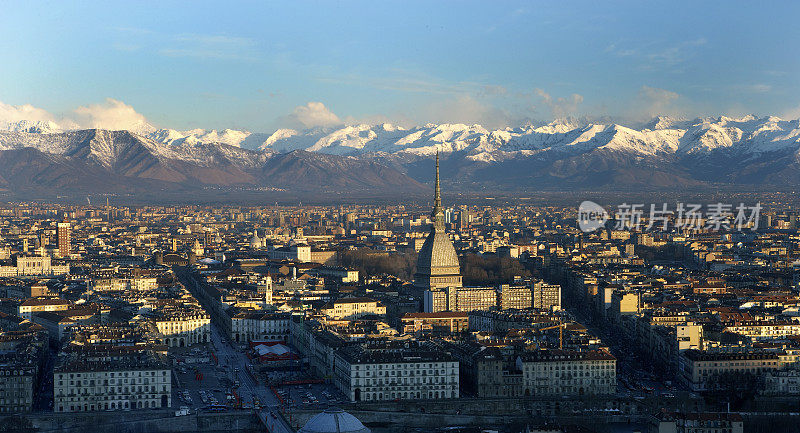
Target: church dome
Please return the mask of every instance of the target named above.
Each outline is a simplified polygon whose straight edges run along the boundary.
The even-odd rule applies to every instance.
[[[447,233],[442,230],[438,230],[434,228],[427,237],[418,255],[417,272],[433,275],[459,273],[459,260],[453,244]]]
[[[262,242],[258,235],[256,230],[250,240],[250,248],[255,249],[261,248],[262,246]]]
[[[363,425],[356,417],[338,408],[331,408],[311,418],[298,433],[370,433],[370,430]]]

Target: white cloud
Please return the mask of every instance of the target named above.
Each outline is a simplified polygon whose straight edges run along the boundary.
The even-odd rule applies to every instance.
[[[781,117],[784,119],[792,120],[796,119],[800,119],[800,105],[797,106],[788,110],[783,113]]]
[[[295,129],[305,129],[317,127],[335,126],[342,124],[340,118],[326,107],[322,102],[316,102],[312,101],[304,105],[298,106],[288,115],[281,119],[280,123],[284,124],[287,127]]]
[[[254,60],[258,57],[255,50],[256,44],[252,39],[241,37],[222,35],[184,34],[169,37],[169,46],[160,49],[159,54],[170,57],[193,57],[205,59]]]
[[[439,100],[423,108],[412,117],[418,124],[432,123],[450,123],[479,124],[489,129],[500,128],[509,126],[510,120],[507,112],[491,105],[485,104],[468,95],[463,95],[455,98]]]
[[[550,109],[551,113],[554,118],[561,118],[572,115],[576,115],[579,107],[583,100],[584,99],[582,95],[576,93],[566,97],[553,98],[550,94],[537,87],[534,91],[541,99],[544,104]]]
[[[7,104],[0,102],[0,124],[5,123],[11,123],[18,122],[22,120],[34,121],[55,121],[54,116],[45,110],[40,108],[35,107],[29,104],[17,105],[16,106]]]
[[[135,111],[133,107],[113,98],[107,98],[104,103],[94,104],[79,107],[74,110],[75,121],[80,127],[89,128],[96,128],[114,130],[130,130],[136,132],[140,132],[152,128],[147,121],[145,116]]]
[[[766,93],[772,90],[772,86],[768,84],[760,83],[756,83],[758,84],[753,84],[746,87],[748,90],[754,93]]]
[[[645,113],[650,117],[661,115],[670,115],[675,113],[674,101],[680,98],[678,94],[668,90],[646,86],[642,86],[639,92],[640,104],[643,108],[639,111]]]

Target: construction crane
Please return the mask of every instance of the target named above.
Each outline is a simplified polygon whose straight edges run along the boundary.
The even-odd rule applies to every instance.
[[[558,328],[559,332],[559,349],[563,351],[563,330],[567,324],[568,323],[562,323],[560,317],[558,321],[560,323],[557,325],[542,328],[538,328],[538,331],[543,331],[550,330]]]

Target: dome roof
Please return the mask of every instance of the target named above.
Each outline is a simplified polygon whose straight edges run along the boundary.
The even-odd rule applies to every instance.
[[[423,244],[418,256],[417,269],[418,273],[435,275],[440,274],[448,274],[459,273],[459,260],[453,244],[446,232],[433,228]]]
[[[249,242],[252,249],[253,248],[257,248],[261,247],[262,243],[262,241],[259,237],[257,231],[255,231]]]
[[[370,430],[363,425],[356,417],[338,408],[331,408],[311,418],[298,433],[370,433]]]

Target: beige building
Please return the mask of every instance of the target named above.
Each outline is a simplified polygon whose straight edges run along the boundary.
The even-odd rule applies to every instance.
[[[619,320],[623,316],[636,315],[639,311],[639,297],[638,293],[632,292],[628,292],[614,291],[611,296],[611,315],[615,320]]]
[[[92,289],[98,291],[126,291],[130,290],[141,291],[148,291],[158,289],[157,277],[131,277],[129,278],[108,278],[94,279],[92,282]]]
[[[531,308],[533,304],[533,291],[531,287],[527,285],[515,285],[503,284],[499,286],[498,293],[499,305],[500,309],[522,309]]]
[[[50,275],[61,275],[68,274],[70,269],[68,265],[54,265],[49,256],[25,256],[19,255],[14,257],[14,264],[11,266],[0,266],[0,277],[4,277],[25,276],[30,275],[34,276],[39,275],[45,276]]]
[[[359,279],[359,274],[358,270],[335,266],[321,266],[319,267],[313,268],[308,271],[308,274],[341,281],[343,283],[357,283]]]
[[[206,343],[210,342],[211,338],[211,322],[208,314],[199,311],[187,312],[168,312],[155,319],[156,327],[163,337],[164,344],[170,347],[183,347],[195,344]]]
[[[242,312],[231,318],[231,336],[234,341],[248,343],[251,341],[287,341],[289,333],[289,324],[291,317],[291,313]]]
[[[282,260],[297,261],[306,263],[312,261],[312,256],[311,247],[306,244],[294,244],[294,245],[279,247],[268,251],[268,257],[272,260]]]
[[[357,345],[335,351],[334,385],[351,401],[377,401],[431,399],[447,399],[459,397],[459,363],[447,354],[428,350],[410,349],[365,350]]]
[[[63,299],[41,298],[31,298],[23,301],[18,307],[19,316],[31,321],[33,313],[42,312],[64,311],[69,309],[71,305],[71,302]]]
[[[171,371],[157,354],[147,351],[129,351],[124,348],[118,348],[112,357],[110,353],[98,353],[86,354],[75,352],[62,354],[54,370],[54,412],[75,412],[164,408],[171,406]]]
[[[760,375],[779,370],[781,366],[778,354],[769,352],[747,353],[709,353],[697,350],[687,350],[682,354],[680,372],[685,383],[694,391],[702,391],[715,388],[719,380],[746,375]]]
[[[411,333],[430,332],[434,334],[443,335],[462,332],[468,329],[469,325],[469,315],[465,312],[439,312],[435,313],[407,313],[401,319],[402,329],[403,333]]]
[[[542,281],[538,281],[533,284],[533,295],[532,304],[533,308],[552,310],[557,310],[561,309],[561,286],[556,284],[547,284]]]
[[[525,396],[604,395],[610,395],[616,393],[616,359],[609,353],[603,350],[587,351],[574,351],[553,350],[533,352],[517,358],[517,369],[523,371],[523,387]]]
[[[368,298],[343,298],[327,303],[321,308],[321,312],[332,319],[341,320],[351,320],[359,318],[366,315],[372,315],[385,316],[386,312],[386,307],[378,301]]]
[[[800,372],[796,370],[785,370],[766,373],[764,380],[764,386],[763,393],[766,395],[800,395]]]
[[[447,287],[443,288],[432,288],[425,291],[423,296],[424,312],[429,313],[444,311],[460,311],[467,312],[475,310],[488,310],[497,306],[497,290],[493,287]]]

